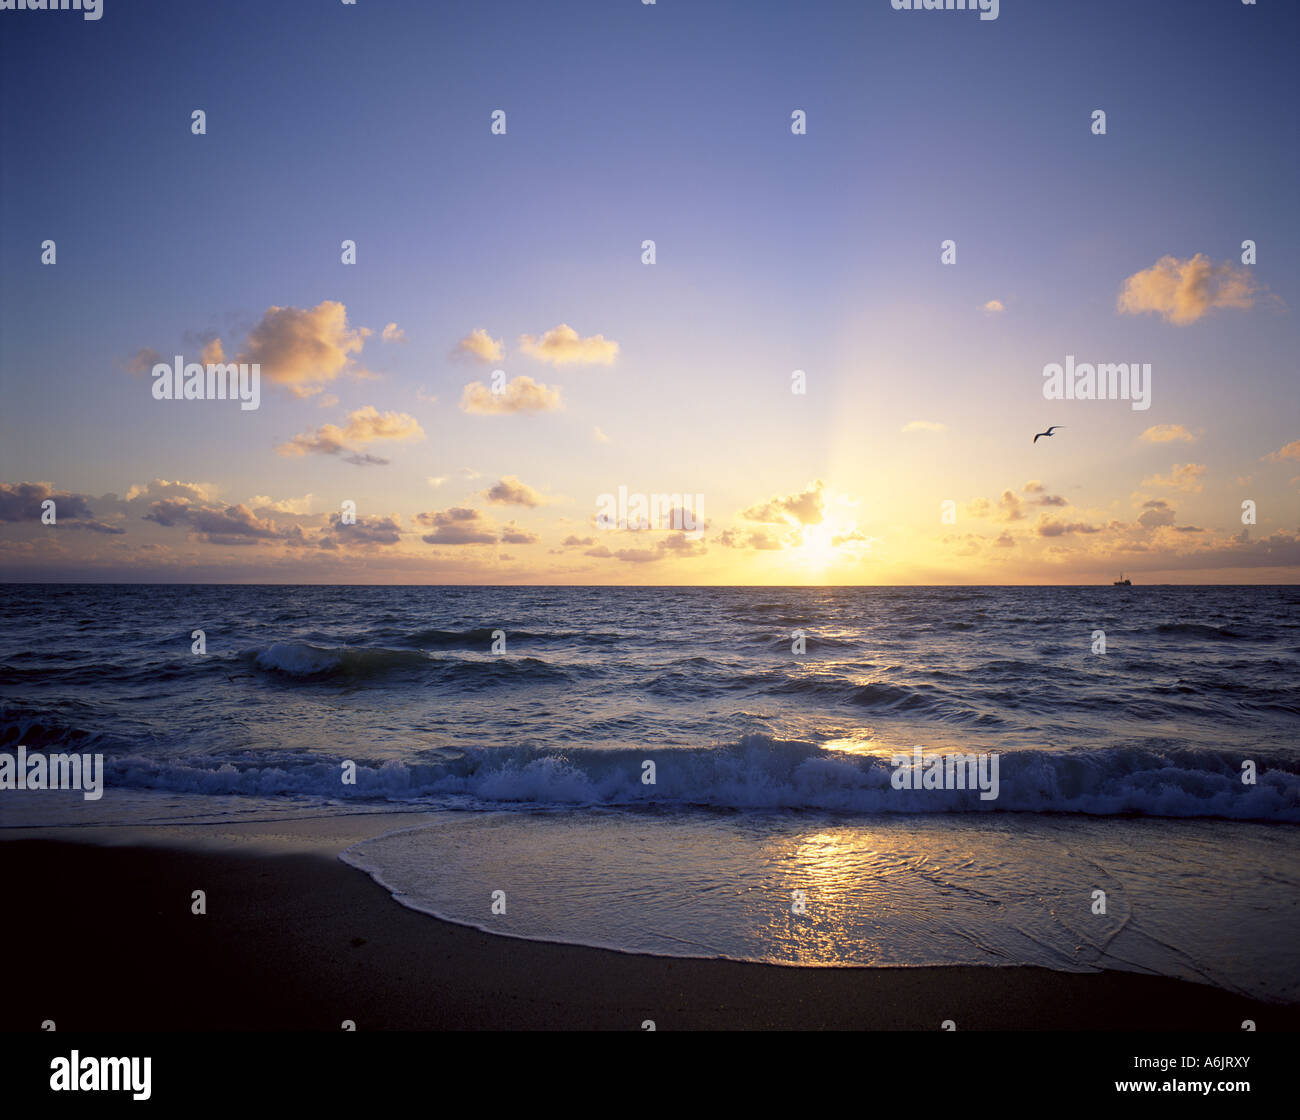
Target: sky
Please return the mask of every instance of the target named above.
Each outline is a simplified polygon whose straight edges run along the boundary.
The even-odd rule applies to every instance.
[[[997,13],[894,10],[890,0],[804,3],[607,0],[482,4],[105,0],[98,20],[74,11],[0,11],[0,580],[577,584],[950,584],[1161,583],[1300,582],[1300,352],[1296,4],[1191,0],[1170,4],[1001,2]],[[256,362],[259,402],[155,399],[155,365]],[[1045,368],[1069,363],[1150,365],[1148,399],[1045,399]],[[688,517],[638,527],[636,496],[664,495]],[[624,489],[631,509],[623,527],[598,524],[603,498]]]

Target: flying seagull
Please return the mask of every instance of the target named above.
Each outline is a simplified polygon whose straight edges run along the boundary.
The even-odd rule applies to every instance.
[[[1036,443],[1038,438],[1045,436],[1051,437],[1057,429],[1064,426],[1058,425],[1051,425],[1045,432],[1037,433],[1034,437],[1033,442]]]

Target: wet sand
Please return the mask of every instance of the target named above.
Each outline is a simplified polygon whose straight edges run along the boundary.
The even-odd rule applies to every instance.
[[[781,1029],[936,1030],[949,1018],[962,1030],[1239,1031],[1243,1019],[1254,1019],[1260,1030],[1300,1030],[1300,1007],[1265,1004],[1189,982],[1121,972],[1070,974],[1026,967],[805,968],[711,960],[652,957],[496,936],[410,911],[364,874],[338,861],[337,852],[355,841],[421,819],[387,815],[254,823],[228,827],[176,826],[117,829],[7,830],[0,838],[5,884],[4,958],[11,965],[0,1029],[35,1030],[47,1018],[63,1030],[339,1030],[346,1019],[362,1030],[549,1029],[639,1029],[649,1019],[660,1029]],[[206,891],[206,915],[191,914],[191,894]]]

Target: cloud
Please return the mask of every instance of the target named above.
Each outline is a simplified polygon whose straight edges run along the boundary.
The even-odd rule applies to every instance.
[[[1164,256],[1152,267],[1139,271],[1125,281],[1117,302],[1120,313],[1137,314],[1151,312],[1176,325],[1188,325],[1203,318],[1215,310],[1226,309],[1245,310],[1251,308],[1260,289],[1250,269],[1227,263],[1215,265],[1203,254],[1198,253],[1194,257],[1181,260],[1172,256]]]
[[[309,493],[301,498],[276,500],[268,496],[254,496],[249,501],[249,506],[254,510],[266,510],[273,512],[300,515],[309,514],[313,495]]]
[[[852,544],[872,544],[876,538],[854,527],[849,527],[839,533],[833,535],[831,541],[832,548]]]
[[[1044,486],[1042,482],[1038,480],[1029,480],[1022,488],[1022,493],[1040,493],[1044,490]]]
[[[1141,433],[1139,438],[1145,441],[1153,443],[1165,443],[1178,441],[1193,442],[1197,437],[1181,424],[1163,424],[1151,426]]]
[[[593,427],[593,436],[597,442],[604,443],[610,442],[610,437],[604,433],[599,426]]]
[[[1103,527],[1092,525],[1082,522],[1065,522],[1059,521],[1047,515],[1042,515],[1036,527],[1037,535],[1044,537],[1056,537],[1073,534],[1091,534],[1101,532]]]
[[[140,497],[160,498],[183,498],[189,500],[203,502],[214,502],[218,494],[218,488],[215,484],[165,480],[156,478],[143,485],[132,485],[128,490],[125,498],[125,502],[131,502]]]
[[[535,544],[539,539],[538,534],[519,528],[513,521],[503,527],[501,539],[503,543],[512,544]]]
[[[583,555],[603,559],[612,559],[627,563],[647,563],[667,558],[692,558],[704,555],[707,551],[707,545],[684,532],[673,532],[657,542],[654,547],[642,548],[625,548],[612,550],[602,544],[585,549]],[[584,543],[575,538],[567,538],[577,544]]]
[[[1190,463],[1181,465],[1174,463],[1168,476],[1154,475],[1143,480],[1142,486],[1158,486],[1174,488],[1187,492],[1198,493],[1202,491],[1203,487],[1200,482],[1200,477],[1206,470],[1206,465]]]
[[[485,329],[477,328],[460,340],[451,354],[452,359],[475,361],[484,364],[501,361],[504,355],[504,340],[493,340]]]
[[[1024,515],[1019,497],[1010,489],[1005,489],[999,499],[998,506],[1001,513],[1001,519],[1007,521],[1014,521],[1022,519]]]
[[[1165,499],[1153,499],[1144,503],[1142,507],[1144,511],[1138,518],[1138,522],[1143,528],[1152,529],[1173,524],[1177,512]]]
[[[1268,462],[1282,462],[1286,460],[1300,460],[1300,440],[1296,440],[1287,444],[1275,452],[1271,453],[1265,457]]]
[[[999,313],[1005,310],[1003,303],[996,298],[987,302],[983,305],[982,310],[991,313]]]
[[[473,414],[494,414],[553,411],[561,408],[560,387],[550,388],[526,376],[519,376],[507,383],[502,393],[494,393],[480,381],[465,385],[460,406],[465,412]]]
[[[708,550],[703,541],[692,537],[683,532],[673,532],[657,543],[657,549],[666,554],[670,553],[682,557],[693,557],[705,554]]]
[[[812,483],[802,492],[794,495],[774,497],[767,502],[751,507],[739,515],[745,520],[762,523],[791,524],[797,523],[803,525],[820,524],[824,518],[824,500],[825,482],[819,479]]]
[[[381,341],[387,343],[404,343],[408,340],[405,331],[399,328],[395,322],[386,325],[381,332]]]
[[[725,547],[736,548],[748,548],[761,551],[772,551],[784,549],[788,545],[772,531],[764,529],[749,531],[741,531],[729,529],[719,534],[718,542]]]
[[[425,543],[455,545],[496,543],[496,526],[477,509],[456,507],[443,511],[418,514],[416,520],[422,525],[429,527],[433,530],[421,538]]]
[[[67,523],[63,528],[90,531],[103,534],[116,535],[123,535],[126,531],[123,527],[108,524],[102,521],[94,520],[75,520]]]
[[[137,351],[127,362],[126,367],[128,372],[135,374],[149,374],[155,365],[165,361],[156,349],[145,347]]]
[[[351,523],[344,523],[341,513],[330,514],[328,528],[322,531],[319,541],[320,547],[328,549],[340,547],[363,547],[391,545],[400,542],[401,526],[395,517],[358,517]]]
[[[346,426],[341,428],[332,424],[327,424],[314,431],[303,432],[275,449],[282,455],[297,456],[312,454],[345,455],[345,461],[359,465],[372,464],[386,464],[388,460],[361,451],[366,444],[380,440],[402,441],[423,438],[425,434],[416,420],[408,414],[393,412],[380,413],[372,406],[366,406],[349,414]]]
[[[429,485],[435,489],[440,487],[448,480],[449,476],[428,476],[426,480]]]
[[[55,491],[49,482],[25,482],[13,485],[0,483],[0,522],[39,521],[43,515],[42,502],[52,499],[55,503],[56,525],[65,518],[69,520],[94,518],[88,504],[88,496],[64,491]]]
[[[568,535],[561,543],[563,547],[576,547],[593,546],[596,540],[592,537],[586,537],[580,538],[575,535]]]
[[[546,504],[542,494],[513,476],[505,476],[483,493],[490,503],[517,505],[533,508]]]
[[[188,526],[206,543],[225,544],[247,544],[262,540],[284,539],[291,536],[300,536],[300,530],[280,530],[272,521],[260,519],[245,505],[201,505],[185,499],[166,499],[152,503],[144,518],[165,527]]]
[[[523,352],[541,361],[547,362],[557,367],[570,364],[612,364],[619,353],[619,344],[598,335],[582,338],[577,331],[562,323],[538,338],[530,335],[521,335],[520,346]]]
[[[904,433],[916,431],[938,432],[942,432],[946,430],[946,426],[940,422],[936,422],[923,420],[913,420],[904,425],[900,431]]]
[[[994,543],[995,547],[1004,548],[1015,547],[1015,541],[1009,531],[1004,530]]]
[[[355,356],[361,352],[369,330],[348,328],[346,306],[336,301],[324,301],[312,309],[271,306],[248,334],[245,347],[236,360],[241,363],[259,363],[264,377],[289,389],[295,396],[304,397],[320,392],[323,386],[346,372],[356,372]]]

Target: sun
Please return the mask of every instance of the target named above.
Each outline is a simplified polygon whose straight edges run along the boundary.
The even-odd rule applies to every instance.
[[[820,570],[832,565],[838,558],[838,552],[834,542],[838,529],[826,519],[819,524],[807,526],[803,529],[797,550],[800,560],[805,566]]]

